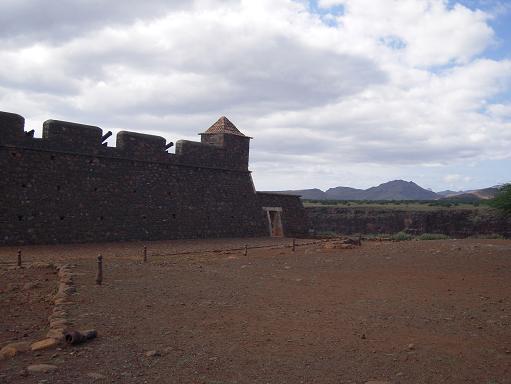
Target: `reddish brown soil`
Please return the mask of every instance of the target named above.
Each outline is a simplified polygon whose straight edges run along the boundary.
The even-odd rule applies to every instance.
[[[483,240],[412,241],[397,243],[364,242],[361,248],[328,250],[312,245],[298,247],[294,253],[289,249],[250,249],[247,258],[239,251],[164,256],[177,251],[240,247],[245,243],[255,244],[264,240],[218,240],[208,241],[157,242],[149,244],[149,263],[140,262],[142,243],[43,247],[27,247],[23,253],[34,260],[65,261],[76,264],[78,293],[73,298],[77,304],[71,307],[71,316],[81,328],[96,328],[99,334],[97,339],[81,346],[21,355],[0,364],[0,382],[89,383],[93,381],[87,374],[98,373],[107,378],[96,382],[137,383],[364,383],[370,380],[385,380],[392,383],[511,383],[511,240]],[[59,368],[51,374],[24,374],[22,370],[32,363],[56,364]],[[97,287],[94,282],[95,256],[100,252],[105,256],[104,285]],[[0,248],[1,261],[13,257],[15,248]],[[159,356],[147,357],[145,352],[159,350]]]
[[[3,262],[0,266],[0,346],[10,342],[28,341],[43,337],[47,331],[43,326],[47,324],[47,318],[51,310],[51,296],[57,288],[56,270],[48,268],[31,268],[11,269]]]

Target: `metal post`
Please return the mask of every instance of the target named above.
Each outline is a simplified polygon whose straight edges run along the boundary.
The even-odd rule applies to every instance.
[[[143,251],[143,261],[144,263],[147,262],[147,248],[148,247],[144,246]]]
[[[96,281],[97,285],[101,285],[102,284],[103,274],[102,262],[103,258],[100,254],[97,258],[97,262],[98,268],[97,272]]]
[[[22,266],[21,249],[20,248],[17,252],[17,266],[20,267]]]
[[[248,245],[246,244],[245,243],[244,256],[247,256],[248,252]]]
[[[295,240],[293,237],[292,244],[292,252],[295,252],[295,247],[296,243],[295,245]]]

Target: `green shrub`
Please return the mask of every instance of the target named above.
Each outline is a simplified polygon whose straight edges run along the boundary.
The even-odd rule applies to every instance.
[[[373,239],[387,239],[392,237],[390,234],[386,233],[372,233],[368,234],[365,234],[363,235],[364,239],[370,240]]]
[[[490,206],[500,210],[506,214],[511,214],[511,184],[507,184],[501,188],[499,192],[496,197],[488,202]]]
[[[419,240],[444,240],[449,238],[447,235],[443,234],[424,233],[416,238]]]
[[[397,241],[405,241],[413,239],[413,236],[404,232],[399,232],[397,233],[392,235],[391,238],[392,240]]]
[[[340,235],[337,232],[333,231],[318,231],[314,233],[316,236],[325,237],[334,237]]]

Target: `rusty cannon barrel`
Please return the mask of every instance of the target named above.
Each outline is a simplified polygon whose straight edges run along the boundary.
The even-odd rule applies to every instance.
[[[65,340],[67,344],[72,345],[80,344],[89,340],[93,339],[97,337],[97,331],[95,330],[87,330],[82,332],[78,331],[70,331],[65,334]]]
[[[173,142],[169,142],[169,143],[165,145],[165,150],[167,150],[173,146],[174,144]]]

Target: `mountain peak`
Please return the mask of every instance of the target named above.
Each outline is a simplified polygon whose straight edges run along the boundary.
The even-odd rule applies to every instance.
[[[297,191],[304,199],[323,200],[413,200],[435,200],[441,197],[432,191],[423,188],[412,181],[394,180],[380,184],[376,187],[372,187],[365,190],[341,186],[328,189],[324,192],[312,189]],[[293,191],[285,191],[288,193]]]
[[[435,193],[421,187],[412,181],[394,180],[389,182],[381,184],[379,186],[370,188],[366,190],[363,199],[370,200],[433,200],[438,199],[439,196]]]
[[[389,185],[416,185],[418,186],[415,182],[411,181],[406,181],[401,179],[397,179],[395,180],[389,181],[381,184],[378,186]]]

